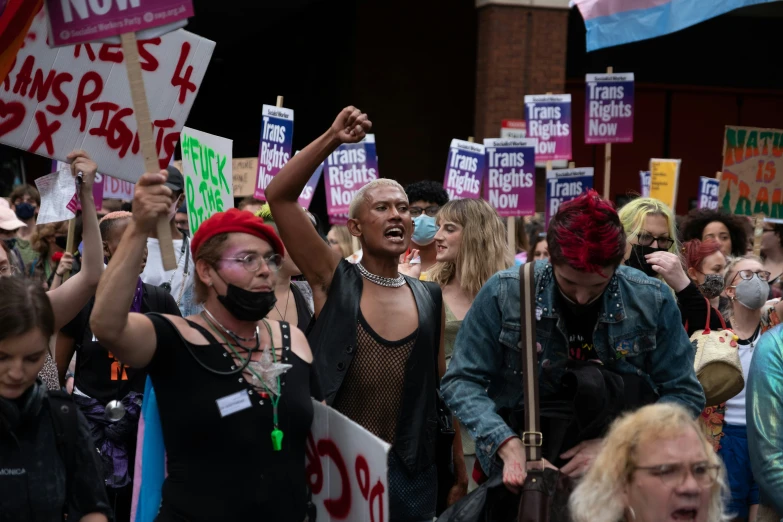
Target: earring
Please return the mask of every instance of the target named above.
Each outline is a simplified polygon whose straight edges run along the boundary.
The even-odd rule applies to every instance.
[[[636,517],[634,509],[630,506],[628,506],[628,509],[630,513],[633,520],[636,520]]]

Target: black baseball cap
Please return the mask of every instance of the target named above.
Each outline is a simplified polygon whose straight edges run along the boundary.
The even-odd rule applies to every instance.
[[[170,164],[167,168],[168,176],[165,186],[169,188],[174,192],[184,192],[184,179],[180,171],[175,167]]]

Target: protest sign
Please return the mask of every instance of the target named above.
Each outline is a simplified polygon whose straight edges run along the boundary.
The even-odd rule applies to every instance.
[[[104,175],[102,175],[104,188],[103,197],[106,199],[116,199],[128,201],[132,200],[134,195],[135,185],[129,182]]]
[[[650,190],[649,197],[656,199],[666,204],[672,209],[676,209],[677,193],[680,167],[681,163],[681,159],[660,159],[654,158],[650,160]]]
[[[232,184],[233,195],[235,198],[240,197],[252,196],[253,194],[258,162],[258,158],[234,158],[232,161],[232,171],[233,175]],[[171,165],[182,172],[182,160],[171,161]]]
[[[702,208],[717,209],[718,203],[719,180],[718,179],[701,176],[700,178],[697,208],[702,209]]]
[[[75,218],[77,198],[77,187],[75,179],[71,171],[70,165],[66,164],[66,168],[36,179],[35,182],[41,198],[41,207],[36,221],[38,225],[69,220]]]
[[[640,181],[640,191],[641,197],[647,198],[650,197],[650,189],[651,175],[650,171],[639,171]]]
[[[104,195],[104,177],[100,173],[96,173],[93,188],[93,193],[96,209],[102,209],[102,202]],[[55,160],[53,162],[53,171],[58,172],[64,170],[71,171],[71,165],[68,163]],[[82,208],[78,204],[77,209]]]
[[[541,164],[551,160],[571,160],[571,138],[572,134],[571,121],[571,94],[562,94],[560,95],[525,95],[524,99],[525,107],[525,117],[528,138],[537,138],[536,159]]]
[[[269,183],[288,161],[292,155],[294,111],[286,108],[267,105],[263,105],[261,137],[258,156],[258,166],[254,196],[258,200],[266,200],[264,192]]]
[[[46,22],[43,10],[36,17],[28,34],[26,44],[19,52],[15,65],[0,86],[0,142],[26,151],[61,160],[74,149],[85,149],[100,167],[101,173],[135,183],[145,170],[126,70],[122,65],[125,54],[119,45],[105,44],[84,44],[58,49],[50,49],[46,44]],[[160,168],[165,168],[173,152],[204,75],[215,43],[182,30],[177,30],[158,38],[137,41],[145,85],[155,96],[151,117],[151,125]]]
[[[783,218],[783,178],[777,178],[777,171],[783,171],[783,130],[746,127],[727,126],[725,132],[723,170],[720,182],[719,199],[721,208],[734,214],[748,216],[760,214],[770,218]]]
[[[485,171],[485,149],[484,145],[462,140],[452,139],[447,159],[447,165],[443,184],[451,200],[468,198],[477,199],[481,197],[481,187]]]
[[[364,522],[368,521],[385,522],[389,520],[387,460],[390,445],[335,410],[313,399],[314,416],[306,446],[306,475],[319,522]]]
[[[324,171],[328,215],[333,216],[341,214],[347,214],[354,196],[362,187],[379,177],[375,138],[374,134],[367,134],[364,140],[358,143],[341,145],[325,160]]]
[[[328,215],[328,220],[330,225],[337,226],[346,226],[348,221],[348,214],[341,214],[337,215]]]
[[[182,166],[185,179],[185,191],[189,225],[191,236],[195,234],[201,223],[214,214],[233,208],[233,197],[231,184],[232,174],[232,140],[227,139],[184,127],[181,134]]]
[[[628,143],[633,142],[634,73],[586,74],[585,116],[585,144]]]
[[[594,172],[594,168],[571,168],[569,169],[557,169],[547,171],[546,176],[547,183],[546,192],[545,223],[548,226],[550,220],[555,214],[562,203],[572,200],[593,187]]]
[[[500,137],[504,139],[524,139],[526,136],[526,122],[523,120],[508,119],[506,120],[502,120],[501,126]]]
[[[99,2],[92,0],[46,0],[46,8],[49,24],[51,45],[57,47],[77,44],[104,39],[125,33],[136,32],[155,27],[173,24],[193,16],[192,0],[115,0],[103,0]]]
[[[318,183],[324,168],[323,162],[318,167],[306,184],[299,197],[298,202],[303,208],[308,209],[311,203]]]
[[[515,140],[497,139],[485,139],[484,143],[486,155],[487,174],[485,184],[485,198],[497,211],[501,217],[514,217],[531,215],[535,214],[535,139],[519,139]]]

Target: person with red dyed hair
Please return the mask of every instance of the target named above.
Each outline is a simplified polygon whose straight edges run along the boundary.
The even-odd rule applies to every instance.
[[[726,297],[720,297],[725,287],[724,274],[727,264],[727,260],[721,249],[721,244],[713,239],[702,241],[694,239],[683,244],[682,252],[688,277],[708,301],[710,308],[710,329],[716,330],[724,327],[723,317],[719,310],[728,308],[729,302]],[[696,325],[689,325],[688,333],[692,334],[691,327]]]
[[[704,406],[704,394],[693,369],[694,351],[680,320],[680,313],[670,289],[660,280],[639,276],[638,270],[622,265],[626,249],[626,235],[614,207],[592,191],[562,205],[550,223],[547,235],[550,259],[535,263],[536,334],[539,345],[539,382],[544,458],[574,478],[584,474],[597,455],[604,432],[620,412],[656,401],[681,404],[696,418]],[[526,458],[520,432],[519,411],[523,403],[523,385],[521,364],[519,268],[512,268],[493,275],[477,295],[460,328],[449,369],[443,378],[441,391],[445,401],[476,442],[477,457],[486,475],[502,474],[504,485],[513,490],[523,485],[526,475]]]

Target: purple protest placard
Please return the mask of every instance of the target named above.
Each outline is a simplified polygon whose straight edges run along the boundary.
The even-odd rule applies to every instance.
[[[504,139],[485,139],[487,173],[485,184],[485,198],[497,211],[501,217],[509,217],[526,216],[535,214],[535,155],[536,139]]]
[[[311,203],[318,183],[324,168],[324,164],[321,163],[306,184],[299,197],[298,200],[299,205],[308,210]]]
[[[104,196],[104,176],[99,173],[96,173],[95,180],[93,187],[93,193],[96,209],[101,210]],[[69,163],[53,160],[53,165],[52,167],[54,172],[58,172],[62,170],[70,170],[71,166]],[[74,211],[81,208],[79,202],[75,203]]]
[[[537,138],[536,160],[540,163],[552,160],[570,160],[572,155],[571,139],[572,135],[571,112],[571,94],[561,94],[559,95],[528,95],[524,96],[525,110],[525,116],[528,138]]]
[[[342,145],[335,150],[327,159],[324,166],[324,174],[327,204],[327,212],[329,216],[348,214],[351,202],[354,196],[363,186],[379,177],[376,147],[374,134],[368,134],[362,142]]]
[[[634,95],[634,73],[622,73],[620,74],[586,74],[585,116],[585,144],[626,143],[633,143]]]
[[[557,169],[548,171],[546,175],[547,182],[546,193],[545,219],[548,226],[550,220],[555,214],[562,203],[572,200],[593,187],[593,180],[594,170],[591,166],[587,168]]]
[[[254,197],[265,202],[265,189],[274,177],[288,161],[292,155],[294,111],[290,109],[267,105],[263,105],[262,112],[262,126],[258,157],[258,169]]]
[[[641,197],[646,198],[650,197],[651,177],[651,171],[639,171],[640,181],[640,189]]]
[[[477,199],[481,197],[481,186],[485,171],[485,149],[484,145],[457,139],[453,139],[450,146],[443,185],[447,192],[450,200],[459,199]]]
[[[46,0],[47,19],[49,23],[50,45],[54,47],[66,46],[114,37],[125,33],[136,32],[177,22],[194,15],[192,0],[101,0]]]
[[[718,179],[700,176],[699,190],[697,204],[697,208],[701,209],[705,208],[714,210],[718,208],[719,181]]]

